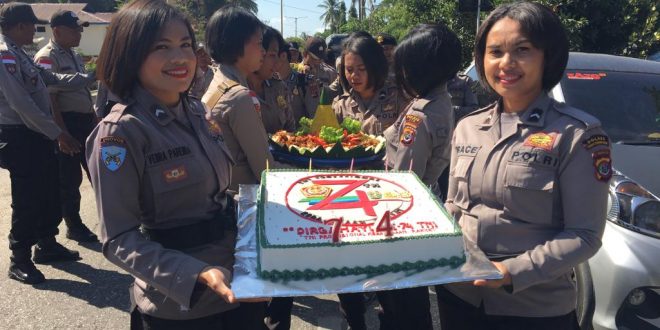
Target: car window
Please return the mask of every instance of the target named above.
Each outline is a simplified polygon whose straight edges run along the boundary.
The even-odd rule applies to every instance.
[[[591,114],[599,119],[613,142],[646,142],[654,140],[660,140],[660,75],[655,74],[578,70],[567,70],[560,83],[564,97],[566,103]]]

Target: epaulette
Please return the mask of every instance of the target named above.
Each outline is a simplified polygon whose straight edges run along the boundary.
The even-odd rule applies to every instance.
[[[232,80],[225,80],[218,84],[213,92],[209,94],[208,92],[202,97],[202,101],[208,109],[212,109],[216,105],[220,98],[228,92],[233,88],[241,85],[237,82]]]
[[[465,115],[463,118],[471,116],[488,111],[492,110],[497,104],[497,101],[494,102],[484,107],[473,111]]]
[[[116,103],[111,109],[109,113],[104,117],[102,121],[104,122],[111,123],[117,123],[119,120],[123,115],[126,110],[132,103],[126,104],[120,103]]]
[[[597,127],[601,126],[601,122],[595,117],[583,111],[573,107],[569,106],[564,103],[554,101],[554,108],[559,112],[563,114],[571,117],[579,121],[585,125],[585,129],[588,130]]]

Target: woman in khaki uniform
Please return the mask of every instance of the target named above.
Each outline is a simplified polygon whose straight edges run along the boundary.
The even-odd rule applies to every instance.
[[[259,319],[250,319],[235,313],[236,300],[228,286],[231,278],[235,239],[235,213],[232,200],[226,193],[229,182],[232,159],[219,134],[209,129],[203,105],[196,99],[186,96],[195,72],[194,34],[190,24],[180,12],[160,0],[138,0],[123,7],[114,18],[104,41],[98,65],[99,76],[111,91],[122,99],[92,132],[87,142],[87,157],[101,223],[101,238],[104,257],[135,277],[131,295],[134,308],[131,315],[131,329],[236,329],[245,324],[258,324]]]
[[[576,287],[571,277],[573,268],[593,255],[600,247],[606,213],[608,182],[612,173],[609,140],[602,130],[598,120],[583,112],[549,98],[546,93],[561,80],[568,58],[568,42],[558,17],[548,8],[539,4],[523,2],[500,6],[491,13],[478,32],[475,48],[475,62],[482,83],[500,96],[499,101],[491,106],[468,115],[458,123],[453,139],[447,207],[461,225],[467,244],[477,244],[504,276],[498,280],[480,280],[437,288],[438,299],[443,329],[575,329]]]
[[[447,82],[456,75],[461,63],[461,45],[456,35],[443,24],[425,25],[415,26],[394,51],[396,79],[408,95],[415,96],[394,124],[384,132],[387,142],[386,165],[394,170],[405,171],[411,169],[427,185],[431,186],[438,195],[437,180],[443,170],[449,165],[450,141],[454,126],[454,120],[450,94],[447,90]],[[378,297],[384,312],[385,319],[393,325],[387,329],[432,329],[428,291],[427,287],[380,292]]]
[[[208,110],[208,116],[222,134],[235,162],[232,171],[230,190],[238,191],[239,184],[259,184],[262,171],[266,169],[267,162],[274,164],[273,158],[269,151],[268,137],[262,121],[261,109],[262,105],[256,93],[248,88],[247,76],[261,68],[265,52],[262,44],[263,24],[252,14],[240,8],[227,7],[216,12],[207,25],[206,33],[207,49],[211,57],[218,65],[214,78],[202,100]]]
[[[370,35],[362,34],[354,34],[346,42],[341,57],[339,68],[339,78],[343,86],[347,86],[349,89],[333,100],[333,109],[340,123],[346,118],[351,118],[361,122],[363,131],[368,134],[379,135],[395,122],[405,104],[394,85],[385,85],[388,69],[388,65],[382,48]]]
[[[249,87],[255,92],[261,104],[261,118],[265,129],[268,134],[272,134],[280,130],[295,131],[295,123],[293,113],[289,104],[289,98],[286,84],[280,80],[272,79],[279,60],[278,54],[279,52],[280,38],[284,42],[278,31],[270,27],[266,27],[263,36],[262,46],[266,51],[263,63],[258,70],[249,74],[247,78]]]

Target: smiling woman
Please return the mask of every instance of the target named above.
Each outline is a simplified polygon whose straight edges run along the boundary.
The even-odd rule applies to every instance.
[[[88,139],[87,156],[102,228],[101,240],[105,257],[135,277],[131,296],[135,308],[131,314],[131,328],[136,329],[236,329],[246,324],[246,318],[235,311],[236,301],[228,285],[232,270],[235,239],[235,212],[233,201],[227,192],[230,180],[231,157],[219,133],[211,127],[205,117],[205,109],[200,100],[186,96],[196,68],[194,35],[189,22],[181,13],[161,0],[138,0],[126,4],[114,17],[104,41],[99,62],[99,72],[104,84],[122,99],[98,125]]]

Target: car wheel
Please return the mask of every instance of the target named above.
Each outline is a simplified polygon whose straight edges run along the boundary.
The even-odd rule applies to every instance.
[[[576,311],[578,324],[581,330],[593,330],[592,321],[595,308],[595,296],[590,269],[588,262],[585,261],[574,268],[574,278],[577,288],[577,298]]]

